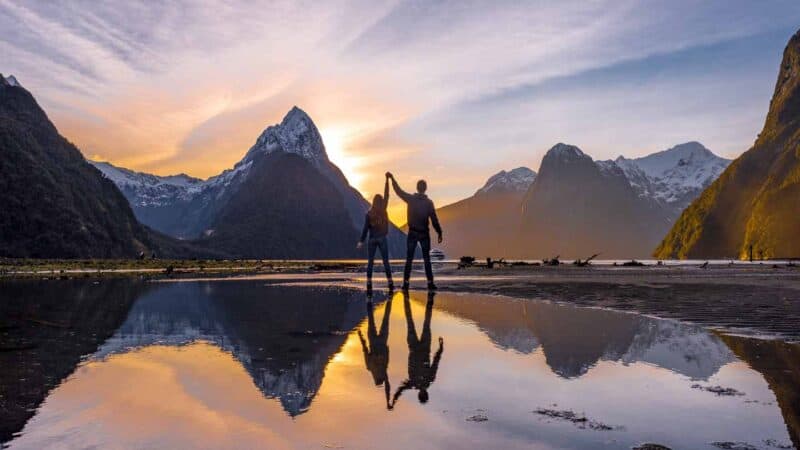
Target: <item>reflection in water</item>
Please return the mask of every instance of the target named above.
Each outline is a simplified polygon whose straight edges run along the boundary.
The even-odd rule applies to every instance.
[[[94,356],[100,358],[153,344],[182,345],[199,340],[211,342],[236,356],[266,397],[278,399],[287,413],[294,417],[307,411],[322,382],[325,366],[346,340],[347,334],[364,318],[363,297],[354,291],[335,289],[300,289],[281,286],[264,287],[262,282],[200,282],[166,284],[142,297],[132,308],[127,319],[115,334]]]
[[[440,309],[474,322],[500,348],[511,349],[527,355],[541,347],[547,362],[553,372],[565,378],[576,378],[584,375],[600,361],[618,361],[628,364],[646,362],[700,380],[708,379],[727,363],[734,361],[735,357],[722,340],[700,327],[669,320],[659,320],[637,315],[542,302],[534,302],[498,297],[461,295],[441,297],[436,303]]]
[[[776,395],[777,401],[787,425],[792,442],[795,448],[800,448],[800,346],[777,341],[765,341],[756,339],[734,336],[722,336],[722,338],[735,354],[753,368],[761,373],[771,389]]]
[[[388,298],[383,314],[380,331],[376,329],[374,314],[374,306],[371,300],[367,303],[368,326],[367,333],[369,341],[369,346],[363,336],[361,329],[358,329],[358,334],[362,347],[367,370],[371,372],[375,385],[384,387],[387,410],[394,406],[390,403],[390,392],[391,388],[388,376],[389,353],[388,338],[392,299]]]
[[[426,304],[422,332],[418,338],[408,294],[404,294],[404,310],[407,327],[407,340],[409,352],[408,363],[408,378],[401,383],[392,400],[392,405],[396,404],[403,392],[409,389],[418,389],[418,399],[420,403],[427,403],[429,398],[428,389],[435,379],[443,351],[443,337],[438,338],[439,345],[432,362],[430,358],[432,338],[431,329],[431,320],[433,311],[434,293],[429,291]]]
[[[90,354],[120,326],[135,299],[147,289],[144,283],[128,279],[114,279],[96,283],[83,280],[22,280],[6,281],[0,284],[0,443],[8,441],[34,413],[48,392],[73,371],[83,355]]]
[[[52,336],[33,351],[0,352],[0,357],[25,368],[2,372],[2,424],[15,432],[9,405],[39,404],[48,392],[40,378],[17,385],[6,374],[22,378],[43,363],[55,386],[68,372],[75,371],[53,390],[19,437],[10,441],[11,448],[96,447],[141,448],[376,448],[626,448],[649,440],[680,448],[709,448],[713,441],[747,441],[761,449],[766,441],[797,445],[800,390],[799,346],[712,334],[699,327],[635,315],[481,295],[438,294],[435,301],[417,293],[384,301],[380,296],[366,308],[363,293],[345,289],[266,285],[261,281],[200,281],[143,285],[139,283],[71,286],[60,282],[0,290],[9,306],[0,305],[16,321],[2,324],[2,346],[29,336]],[[530,412],[541,407],[574,411],[619,428],[608,431],[581,430],[569,423],[541,419]],[[722,397],[690,387],[695,383],[736,389],[746,396]],[[41,297],[59,299],[38,310],[24,311],[23,305]],[[420,401],[397,401],[406,390],[417,390]],[[24,316],[70,328],[59,328],[22,320]],[[489,422],[468,422],[479,408]],[[92,355],[76,368],[78,350]],[[70,335],[83,343],[69,353]],[[49,361],[62,360],[59,372]],[[442,363],[445,338],[449,353]]]

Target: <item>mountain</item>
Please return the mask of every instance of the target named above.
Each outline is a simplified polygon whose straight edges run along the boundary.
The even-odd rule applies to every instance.
[[[632,186],[622,168],[612,161],[595,161],[576,147],[559,143],[549,150],[543,158],[538,175],[525,195],[522,204],[521,236],[516,243],[516,248],[539,257],[560,255],[567,258],[586,257],[594,253],[599,253],[608,258],[625,258],[645,256],[670,225],[669,215],[658,201],[640,195]]]
[[[612,212],[618,198],[624,199],[623,204],[627,204],[628,215],[605,218],[607,227],[629,230],[632,224],[622,225],[622,219],[654,225],[653,231],[640,228],[622,245],[620,236],[608,241],[609,229],[603,229],[603,240],[576,241],[569,256],[584,257],[601,250],[606,257],[644,257],[686,206],[714,181],[731,161],[717,156],[698,142],[689,142],[643,157],[631,159],[620,156],[616,160],[594,161],[574,147],[563,145],[555,146],[548,163],[552,177],[545,188],[537,188],[545,197],[552,196],[550,206],[556,215],[571,211],[570,220],[578,220],[581,214],[588,214],[596,202],[588,200],[594,194],[584,188],[588,185],[582,174],[569,183],[561,183],[562,172],[587,170],[601,177],[588,178],[601,182],[610,205]],[[554,256],[570,249],[560,242],[550,246],[544,254],[539,241],[546,241],[539,228],[545,219],[529,220],[535,225],[523,227],[523,199],[536,178],[536,173],[524,166],[508,172],[502,171],[492,176],[473,196],[439,209],[438,214],[448,237],[440,247],[452,258],[464,255],[523,258]],[[572,236],[585,237],[584,231],[576,230],[568,237],[562,235],[561,239],[572,240]],[[585,218],[606,214],[598,209]],[[575,149],[584,157],[571,159]],[[581,204],[583,209],[573,209],[574,202]],[[631,191],[639,200],[630,198]],[[598,232],[591,227],[589,234]],[[569,199],[572,203],[561,203]]]
[[[595,310],[545,302],[530,302],[484,295],[460,296],[444,293],[436,297],[437,308],[473,323],[492,340],[495,345],[504,350],[512,350],[522,354],[531,354],[540,349],[553,373],[566,378],[577,378],[586,374],[601,361],[618,361],[625,364],[643,362],[684,375],[696,380],[707,380],[726,364],[735,360],[733,353],[718,336],[699,326],[604,310]]]
[[[162,177],[133,171],[115,166],[107,162],[88,161],[99,170],[118,187],[128,201],[136,217],[139,221],[165,233],[183,239],[188,238],[190,233],[186,232],[187,222],[184,218],[191,208],[192,200],[209,184],[202,180],[190,177],[184,174]]]
[[[347,333],[364,319],[366,312],[362,295],[355,291],[306,289],[278,286],[266,287],[258,281],[244,281],[235,285],[226,283],[211,286],[190,283],[168,284],[147,291],[133,303],[126,318],[113,335],[91,357],[96,360],[154,345],[180,346],[202,341],[212,344],[231,354],[244,368],[265,397],[276,399],[291,417],[307,412],[321,385],[327,365],[347,339]],[[260,297],[265,301],[251,301]]]
[[[472,255],[501,257],[511,254],[513,241],[508,238],[518,230],[520,206],[523,196],[535,178],[537,173],[526,167],[520,167],[509,171],[502,171],[492,176],[473,196],[438,209],[437,214],[444,229],[446,240],[439,246],[449,257],[459,257],[465,255]]]
[[[800,30],[790,40],[784,52],[774,92],[763,129],[752,147],[731,163],[718,179],[707,188],[683,213],[655,251],[655,256],[661,258],[713,258],[730,257],[747,258],[751,252],[756,257],[800,257],[800,164],[800,57]]]
[[[169,240],[153,234],[137,222],[126,200],[117,188],[86,161],[74,145],[61,136],[31,94],[12,76],[7,78],[0,75],[0,212],[0,256],[17,257],[82,258],[110,258],[135,257],[142,251],[161,251],[162,246],[172,246]]]
[[[641,158],[627,159],[620,155],[614,162],[622,168],[631,184],[641,197],[650,198],[663,204],[676,219],[685,208],[724,171],[731,161],[717,156],[698,142],[689,142]]]
[[[204,181],[181,174],[165,177],[135,172],[99,162],[92,163],[120,188],[143,223],[169,235],[183,239],[197,239],[199,244],[241,257],[264,258],[337,258],[358,256],[354,244],[358,237],[369,203],[349,183],[338,167],[329,160],[320,134],[310,117],[299,108],[293,107],[280,123],[266,128],[241,160],[234,167]],[[403,251],[402,233],[394,227],[390,233],[391,254],[398,255]]]

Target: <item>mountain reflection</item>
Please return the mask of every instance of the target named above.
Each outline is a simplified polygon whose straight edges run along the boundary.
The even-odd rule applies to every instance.
[[[441,422],[443,410],[458,414],[479,407],[491,412],[491,421],[519,435],[521,442],[545,436],[551,424],[521,418],[537,405],[563,404],[571,408],[584,408],[613,424],[629,426],[629,434],[670,426],[685,430],[685,422],[659,422],[661,415],[699,414],[690,421],[707,421],[684,436],[690,443],[709,442],[706,432],[718,425],[798,444],[800,408],[800,357],[798,345],[720,335],[693,325],[616,312],[484,295],[443,293],[428,296],[415,292],[368,300],[360,290],[315,286],[268,285],[262,280],[196,281],[157,283],[112,280],[100,282],[20,283],[0,289],[1,347],[22,349],[0,352],[4,376],[0,380],[4,443],[25,426],[21,438],[11,441],[21,448],[38,448],[50,439],[70,439],[79,447],[101,446],[129,438],[131,446],[171,447],[147,437],[180,435],[183,449],[210,440],[222,446],[229,426],[254,437],[244,447],[253,448],[265,430],[279,442],[283,439],[305,449],[323,436],[339,435],[343,443],[361,443],[354,448],[368,447],[386,429],[424,428],[417,441],[395,442],[425,448],[423,437],[452,426],[471,426],[469,421]],[[747,392],[743,397],[718,398],[691,387],[693,380],[702,380]],[[219,435],[202,429],[203,419],[220,413]],[[373,430],[362,436],[344,425],[352,421]],[[34,419],[23,425],[47,394],[51,396]],[[488,448],[497,443],[486,437],[473,448]],[[93,423],[117,432],[94,434]],[[446,448],[448,441],[436,441],[429,448]],[[78,365],[85,354],[91,355],[86,365]],[[129,396],[143,400],[133,406]],[[596,368],[598,376],[584,376]],[[163,402],[165,410],[152,410]]]
[[[94,356],[102,358],[108,355],[150,345],[183,345],[199,340],[208,341],[233,354],[241,363],[265,397],[278,399],[289,416],[295,416],[306,412],[321,384],[326,366],[345,341],[348,333],[365,317],[364,297],[355,291],[338,289],[301,289],[283,286],[264,286],[263,282],[240,281],[236,282],[212,282],[170,283],[146,294],[135,303],[126,320],[115,334]]]
[[[576,378],[585,374],[600,361],[619,361],[625,363],[646,362],[685,375],[693,379],[708,379],[722,367],[736,358],[720,338],[699,327],[672,321],[654,319],[638,315],[542,302],[535,302],[490,296],[440,294],[437,298],[437,307],[452,314],[474,322],[498,347],[528,354],[541,347],[548,365],[555,374],[565,378]]]

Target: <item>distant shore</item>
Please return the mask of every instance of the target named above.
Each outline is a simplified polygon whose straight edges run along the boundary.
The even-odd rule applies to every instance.
[[[557,266],[523,265],[488,268],[484,265],[461,268],[453,261],[435,263],[437,285],[443,291],[487,293],[534,300],[543,300],[589,307],[598,307],[688,321],[730,333],[800,342],[800,267],[790,262],[767,261],[756,263],[713,261],[706,266],[693,262],[667,261],[663,264],[628,267],[600,264],[580,268],[570,263]],[[365,260],[316,261],[268,260],[231,260],[219,261],[183,260],[0,260],[0,280],[102,279],[112,277],[136,277],[163,282],[204,279],[260,279],[268,283],[310,283],[363,289]],[[420,264],[416,264],[411,288],[424,288]],[[381,275],[375,275],[375,289],[385,288],[385,281]],[[395,277],[399,277],[403,261],[392,261]]]

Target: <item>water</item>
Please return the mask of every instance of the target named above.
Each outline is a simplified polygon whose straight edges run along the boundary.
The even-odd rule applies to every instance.
[[[12,449],[75,448],[457,448],[628,449],[640,443],[655,442],[675,448],[714,449],[713,442],[745,442],[757,448],[797,445],[800,428],[800,352],[797,345],[715,334],[697,326],[623,313],[482,295],[441,293],[431,299],[424,293],[377,295],[370,309],[362,292],[342,287],[270,285],[261,280],[148,283],[131,280],[105,280],[98,284],[82,281],[16,282],[4,285],[0,295],[0,346],[3,441]]]

